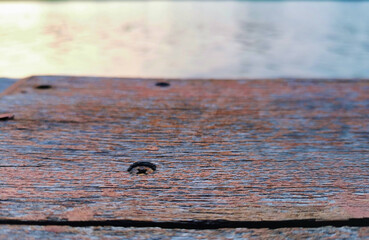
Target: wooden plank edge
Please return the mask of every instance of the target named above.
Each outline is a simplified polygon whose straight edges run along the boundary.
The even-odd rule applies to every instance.
[[[58,226],[54,225],[46,226],[3,225],[0,225],[0,239],[27,239],[31,238],[38,239],[99,239],[155,239],[171,239],[175,238],[184,239],[271,239],[304,239],[308,238],[319,239],[365,239],[369,237],[369,227],[359,228],[361,227],[345,227],[337,228],[333,227],[311,228],[297,228],[269,229],[257,229],[247,228],[227,229],[205,230],[179,229],[145,228],[104,227],[100,226],[94,227],[80,227]]]
[[[6,78],[4,78],[0,77],[0,94],[14,84],[18,81],[18,79]]]
[[[32,77],[28,78],[25,78],[17,80],[7,88],[4,91],[0,92],[0,98],[7,95],[11,95],[14,92],[29,79],[32,78]]]
[[[42,75],[38,76],[36,75],[25,78],[17,80],[15,78],[15,82],[2,92],[0,92],[0,97],[13,94],[22,85],[29,80],[34,79],[38,79],[42,78],[48,81],[57,79],[62,78],[74,78],[79,79],[77,78],[96,79],[106,79],[137,80],[145,80],[165,82],[172,81],[223,81],[225,80],[230,81],[254,81],[258,82],[267,81],[276,81],[307,82],[313,82],[318,83],[322,82],[326,83],[342,82],[340,83],[347,82],[368,82],[369,79],[343,79],[321,78],[267,78],[253,79],[249,78],[231,79],[202,78],[143,78],[119,77],[83,76],[56,75]]]

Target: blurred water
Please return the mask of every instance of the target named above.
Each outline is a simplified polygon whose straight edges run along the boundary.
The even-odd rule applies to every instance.
[[[109,2],[0,2],[0,76],[13,77],[22,77],[31,75],[52,74],[139,77],[170,77],[237,78],[290,77],[369,78],[369,2],[242,2],[238,1],[214,2],[173,2],[169,1]]]

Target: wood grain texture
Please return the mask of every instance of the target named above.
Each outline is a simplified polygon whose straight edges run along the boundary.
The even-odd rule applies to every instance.
[[[5,93],[0,100],[1,113],[14,113],[16,119],[0,123],[0,219],[67,221],[111,220],[166,221],[218,220],[245,221],[300,219],[316,219],[325,220],[369,217],[369,81],[363,80],[342,81],[298,80],[247,80],[243,81],[197,80],[168,80],[170,87],[160,87],[155,85],[158,80],[67,77],[33,77],[22,81]],[[130,175],[126,170],[135,161],[148,161],[157,165],[156,173],[149,175]],[[52,85],[51,89],[36,89],[40,85]]]
[[[274,239],[337,239],[369,239],[369,227],[346,227],[336,228],[332,227],[314,228],[294,228],[270,229],[249,229],[245,228],[229,229],[205,230],[175,229],[147,228],[100,227],[79,227],[57,226],[36,226],[0,225],[0,239],[51,239],[55,240],[60,239],[76,239],[80,240],[87,239],[177,239]]]

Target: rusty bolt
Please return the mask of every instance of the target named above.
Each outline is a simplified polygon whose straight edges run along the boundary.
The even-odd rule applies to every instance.
[[[127,171],[132,174],[135,175],[147,175],[153,173],[155,170],[156,172],[156,165],[150,162],[136,162],[132,164],[131,164]]]

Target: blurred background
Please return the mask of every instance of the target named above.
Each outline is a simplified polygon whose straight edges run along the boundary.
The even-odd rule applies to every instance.
[[[369,78],[369,2],[361,1],[33,1],[22,2],[16,1],[0,1],[0,77],[18,78],[33,75],[65,75],[180,78],[276,78],[280,77],[301,78]]]

